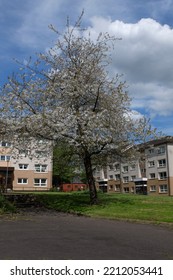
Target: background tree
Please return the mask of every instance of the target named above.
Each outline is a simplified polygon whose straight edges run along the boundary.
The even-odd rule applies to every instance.
[[[79,158],[74,151],[72,147],[68,145],[68,143],[61,142],[57,144],[56,145],[53,150],[53,184],[55,187],[59,187],[62,183],[70,183],[75,181],[73,180],[79,180],[83,182],[84,178],[83,173],[84,169]],[[85,182],[86,184],[86,179]]]
[[[116,38],[111,37],[107,34],[100,34],[96,40],[92,40],[89,33],[81,29],[82,14],[76,23],[73,28],[67,20],[67,26],[63,34],[60,34],[53,26],[49,27],[57,34],[57,42],[49,52],[38,56],[38,60],[33,63],[29,60],[27,64],[23,65],[18,74],[10,78],[3,90],[1,96],[3,104],[1,108],[1,117],[10,120],[8,132],[10,133],[15,130],[20,131],[20,136],[42,138],[53,141],[55,145],[60,141],[65,141],[73,148],[84,164],[87,180],[90,192],[90,199],[92,204],[97,203],[97,193],[93,175],[92,160],[97,158],[97,161],[109,152],[113,151],[116,154],[130,145],[134,144],[138,131],[138,125],[133,121],[130,105],[130,99],[126,91],[126,87],[125,83],[121,82],[118,75],[114,78],[110,78],[106,68],[110,63],[110,49]]]

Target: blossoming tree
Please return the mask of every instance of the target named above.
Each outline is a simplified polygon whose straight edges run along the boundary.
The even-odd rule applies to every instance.
[[[51,26],[51,29],[57,34],[57,43],[47,53],[38,55],[38,59],[33,63],[29,62],[21,67],[17,75],[10,78],[1,93],[1,97],[3,104],[1,107],[1,118],[8,118],[8,134],[15,130],[20,131],[20,136],[31,137],[41,138],[49,140],[56,144],[59,141],[64,141],[74,148],[76,153],[82,160],[84,165],[90,193],[90,199],[92,204],[97,203],[97,193],[94,179],[92,162],[93,158],[103,159],[103,154],[105,155],[109,153],[123,150],[130,145],[134,144],[135,135],[138,130],[137,126],[132,117],[130,106],[130,100],[126,90],[125,83],[121,82],[118,76],[111,78],[107,71],[107,67],[110,63],[109,49],[112,45],[115,39],[107,34],[100,34],[96,40],[92,40],[90,34],[86,35],[86,31],[81,29],[81,16],[73,27],[68,22],[65,32],[61,34]]]

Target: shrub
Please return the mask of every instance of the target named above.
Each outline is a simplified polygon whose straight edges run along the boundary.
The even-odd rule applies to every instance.
[[[14,205],[5,199],[5,198],[1,193],[0,196],[0,214],[4,213],[15,212],[16,209]]]

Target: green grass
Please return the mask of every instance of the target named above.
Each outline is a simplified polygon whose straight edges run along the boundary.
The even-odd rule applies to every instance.
[[[160,224],[161,223],[168,223],[173,226],[173,197],[161,196],[150,196],[126,194],[106,194],[98,193],[99,201],[98,205],[90,206],[89,192],[73,192],[69,193],[53,192],[48,192],[46,193],[34,193],[38,201],[47,208],[62,212],[71,213],[93,217],[105,218],[112,219],[123,220],[149,222]],[[0,197],[0,214],[14,211],[14,206],[5,201],[1,195]]]
[[[47,207],[59,211],[71,213],[75,213],[81,215],[85,215],[95,217],[114,219],[118,219],[138,221],[148,221],[156,223],[173,223],[173,197],[159,196],[156,197],[152,196],[135,195],[125,194],[99,194],[99,204],[91,206],[89,199],[89,194],[84,192],[79,192],[77,193],[48,193],[36,194],[41,202]]]

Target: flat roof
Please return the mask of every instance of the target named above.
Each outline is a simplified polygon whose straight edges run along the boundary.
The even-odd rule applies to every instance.
[[[139,147],[144,148],[142,149],[149,148],[152,146],[156,146],[164,144],[169,144],[167,143],[173,144],[173,136],[164,136],[166,137],[162,137],[157,139],[151,140],[145,143],[141,144],[139,144]]]

